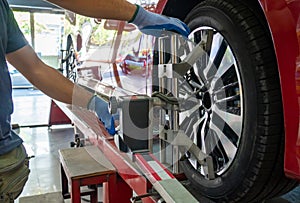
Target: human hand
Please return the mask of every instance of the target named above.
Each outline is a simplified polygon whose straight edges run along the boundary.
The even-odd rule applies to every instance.
[[[116,133],[115,126],[115,121],[114,116],[109,113],[108,107],[108,103],[103,100],[96,95],[94,95],[90,100],[90,101],[87,106],[87,108],[91,111],[95,112],[100,121],[103,123],[109,133],[109,134],[113,135]]]
[[[140,31],[146,34],[152,35],[157,37],[161,36],[163,30],[164,31],[172,31],[180,34],[186,37],[189,35],[190,31],[186,24],[179,20],[179,19],[157,14],[149,11],[147,11],[143,8],[141,6],[137,5],[137,9],[133,17],[129,22],[130,23],[134,24],[138,27]]]

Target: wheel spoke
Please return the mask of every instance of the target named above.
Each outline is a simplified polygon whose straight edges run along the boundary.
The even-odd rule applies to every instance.
[[[220,149],[219,151],[223,152],[220,158],[224,158],[224,161],[228,161],[226,162],[233,160],[234,157],[237,150],[237,148],[228,138],[216,125],[212,123],[211,125],[211,129],[215,132],[215,135],[217,135],[217,141],[218,141],[216,146],[215,147]]]
[[[194,129],[195,123],[198,123],[198,121],[202,122],[195,117],[191,117],[193,118],[190,118],[190,122],[188,122],[188,126],[187,124],[185,134],[192,135],[190,136],[191,140],[193,140],[195,143],[197,140],[197,134],[194,133]]]
[[[182,112],[181,115],[187,118],[188,118],[192,117],[192,113],[193,114],[196,112],[198,112],[201,105],[199,104],[196,105],[191,108],[190,109],[186,107],[184,108],[187,109],[189,110],[187,110]]]
[[[238,82],[235,82],[231,83],[222,87],[218,90],[214,91],[214,94],[218,94],[223,92],[224,91],[228,90],[230,88],[234,87],[238,85]]]
[[[218,50],[214,59],[213,62],[208,65],[207,70],[206,77],[209,81],[212,80],[219,68],[225,54],[228,46],[224,39],[223,38],[218,48]]]
[[[232,144],[236,147],[238,146],[239,136],[239,135],[235,133],[235,132],[227,122],[223,119],[217,114],[214,112],[212,115],[212,119],[211,119],[213,124],[216,125],[219,130],[222,131],[225,136],[230,140]]]
[[[181,117],[181,127],[196,145],[205,153],[210,155],[213,160],[215,173],[220,174],[230,166],[237,152],[242,132],[243,123],[242,106],[242,98],[241,84],[236,60],[229,45],[222,35],[213,29],[208,27],[201,27],[193,33],[195,43],[204,42],[203,49],[207,53],[200,57],[191,70],[184,77],[187,83],[180,88],[180,94],[182,99],[188,96],[192,98],[191,102],[186,102],[186,105],[182,105],[186,110],[180,113]],[[189,157],[190,161],[193,166],[200,173],[204,174],[202,168],[192,156]],[[190,89],[188,94],[184,92]]]
[[[225,102],[235,101],[240,98],[240,95],[233,95],[235,96],[230,96],[226,98],[224,98],[216,99],[215,102],[218,106],[221,106],[221,103],[227,103]]]
[[[241,116],[230,113],[227,112],[220,109],[216,106],[213,106],[213,109],[214,113],[218,115],[221,119],[226,121],[227,123],[232,129],[235,133],[236,135],[240,136],[242,132],[242,124],[243,120]]]
[[[182,129],[186,129],[185,126],[182,126],[184,122],[185,122],[191,119],[192,118],[196,118],[196,120],[203,120],[204,118],[199,116],[199,113],[198,113],[201,109],[201,105],[199,104],[197,105],[196,105],[192,108],[187,110],[180,113],[180,117],[184,119],[182,121],[181,123]]]
[[[228,157],[233,157],[234,155],[233,151],[236,152],[237,148],[237,147],[233,145],[233,144],[223,132],[221,131],[220,130],[217,126],[212,123],[211,125],[211,129],[215,131],[218,136],[218,141],[221,142],[222,145]]]
[[[214,30],[212,29],[202,29],[195,32],[194,31],[193,40],[196,44],[200,43],[203,43],[203,47],[202,47],[206,54],[203,54],[198,60],[194,66],[193,64],[194,69],[193,73],[197,76],[198,80],[201,81],[202,84],[206,84],[207,82],[206,83],[207,80],[204,74],[204,69],[207,68],[208,65],[210,60],[210,55],[212,48],[214,34]]]
[[[239,81],[236,72],[236,66],[237,65],[233,64],[228,68],[226,68],[226,71],[223,71],[222,75],[214,80],[211,85],[213,97],[213,103],[214,103],[221,109],[225,111],[239,115],[241,114],[241,100],[242,96],[239,94],[241,93],[239,85]]]

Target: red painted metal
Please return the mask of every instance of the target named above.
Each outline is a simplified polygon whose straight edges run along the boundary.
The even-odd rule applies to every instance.
[[[130,161],[127,154],[125,153],[120,152],[118,148],[114,144],[113,140],[109,139],[105,139],[105,137],[98,137],[98,139],[95,139],[95,137],[89,137],[90,141],[97,145],[106,156],[109,160],[114,166],[116,168],[119,175],[134,192],[138,195],[143,195],[148,193],[149,185],[148,180],[144,177],[142,173],[136,169],[133,165],[133,162]],[[143,202],[148,203],[154,202],[153,198],[148,197],[143,199]]]
[[[153,168],[149,166],[149,165],[146,160],[145,160],[141,154],[134,155],[136,156],[136,159],[141,168],[148,173],[148,177],[151,177],[149,178],[151,183],[155,183],[156,181],[160,181],[161,179],[161,178]]]
[[[175,175],[170,172],[171,171],[167,169],[157,158],[157,156],[156,158],[153,154],[149,154],[150,156],[150,158],[151,156],[153,160],[156,161],[159,166],[164,169],[164,170],[171,178],[175,178]]]
[[[68,156],[64,156],[64,153],[60,153],[61,176],[62,190],[62,194],[65,199],[71,198],[71,202],[76,203],[81,203],[81,196],[90,195],[91,199],[91,202],[96,203],[98,202],[98,194],[97,185],[104,183],[103,192],[103,202],[106,203],[120,203],[118,202],[130,203],[130,199],[132,196],[132,190],[126,183],[122,178],[118,178],[116,170],[109,167],[102,171],[96,172],[92,170],[90,173],[82,172],[78,172],[78,170],[74,170],[74,166],[69,159]],[[81,186],[86,186],[91,185],[91,189],[87,191],[80,190]],[[76,158],[77,149],[69,149]],[[76,159],[77,162],[82,160]],[[90,159],[93,160],[93,158]]]
[[[152,184],[153,184],[158,181],[160,181],[164,179],[176,179],[174,175],[163,165],[160,162],[153,154],[149,153],[147,155],[153,159],[151,160],[147,160],[145,159],[143,154],[136,154],[135,156],[137,164],[138,164],[143,171],[144,174],[147,174],[147,176]],[[155,162],[160,168],[159,170],[158,167],[154,170],[152,166],[149,163],[149,161]],[[165,174],[163,177],[158,174],[162,172],[162,171],[166,173]],[[157,170],[159,171],[156,171]]]
[[[118,203],[120,202],[129,203],[131,202],[130,199],[132,196],[132,190],[122,178],[118,178],[115,176],[111,178],[110,179],[108,183],[103,183],[103,190],[105,191],[103,194],[103,202],[114,202]]]
[[[53,100],[51,100],[50,113],[49,117],[48,126],[64,124],[71,124],[71,120],[66,115],[57,105]]]
[[[156,7],[155,11],[156,13],[160,13],[161,14],[163,12],[164,8],[165,7],[168,0],[159,0]]]
[[[285,135],[285,171],[286,175],[292,178],[300,179],[300,145],[299,122],[299,101],[300,96],[299,91],[299,79],[300,57],[299,53],[300,47],[300,0],[295,0],[291,1],[285,0],[261,0],[260,2],[265,13],[273,38],[280,75],[282,94],[284,109]]]

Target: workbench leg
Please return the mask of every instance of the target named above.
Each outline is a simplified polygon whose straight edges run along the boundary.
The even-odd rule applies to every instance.
[[[98,201],[98,190],[97,185],[93,185],[90,187],[96,191],[92,192],[91,193],[90,198],[90,202],[93,203],[97,203]]]
[[[71,202],[74,203],[80,203],[81,201],[80,186],[80,180],[72,180],[71,183]]]
[[[117,178],[117,175],[115,174],[109,176],[109,181],[104,183],[103,184],[103,203],[121,203],[119,202],[126,203],[131,203],[130,198],[132,197],[133,193],[132,189],[131,189],[125,181],[121,178]]]
[[[63,166],[62,165],[60,166],[61,170],[61,178],[62,192],[62,196],[65,198],[66,195],[69,194],[68,184],[68,180],[65,173]]]

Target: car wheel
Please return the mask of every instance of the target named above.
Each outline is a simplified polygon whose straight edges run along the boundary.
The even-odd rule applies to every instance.
[[[210,155],[213,159],[215,178],[210,180],[205,177],[204,170],[192,155],[186,153],[184,159],[179,162],[191,185],[190,190],[197,196],[204,196],[218,202],[259,202],[284,193],[295,187],[296,182],[285,177],[283,169],[283,157],[284,137],[283,114],[279,76],[276,59],[271,38],[266,23],[251,9],[240,1],[232,0],[205,0],[195,7],[186,18],[186,22],[192,31],[189,38],[195,42],[205,42],[204,48],[207,53],[206,60],[201,60],[201,64],[188,73],[185,77],[193,92],[202,93],[196,96],[199,100],[199,108],[193,108],[193,116],[181,120],[180,126],[202,151]],[[205,86],[205,91],[198,91],[199,86]]]

